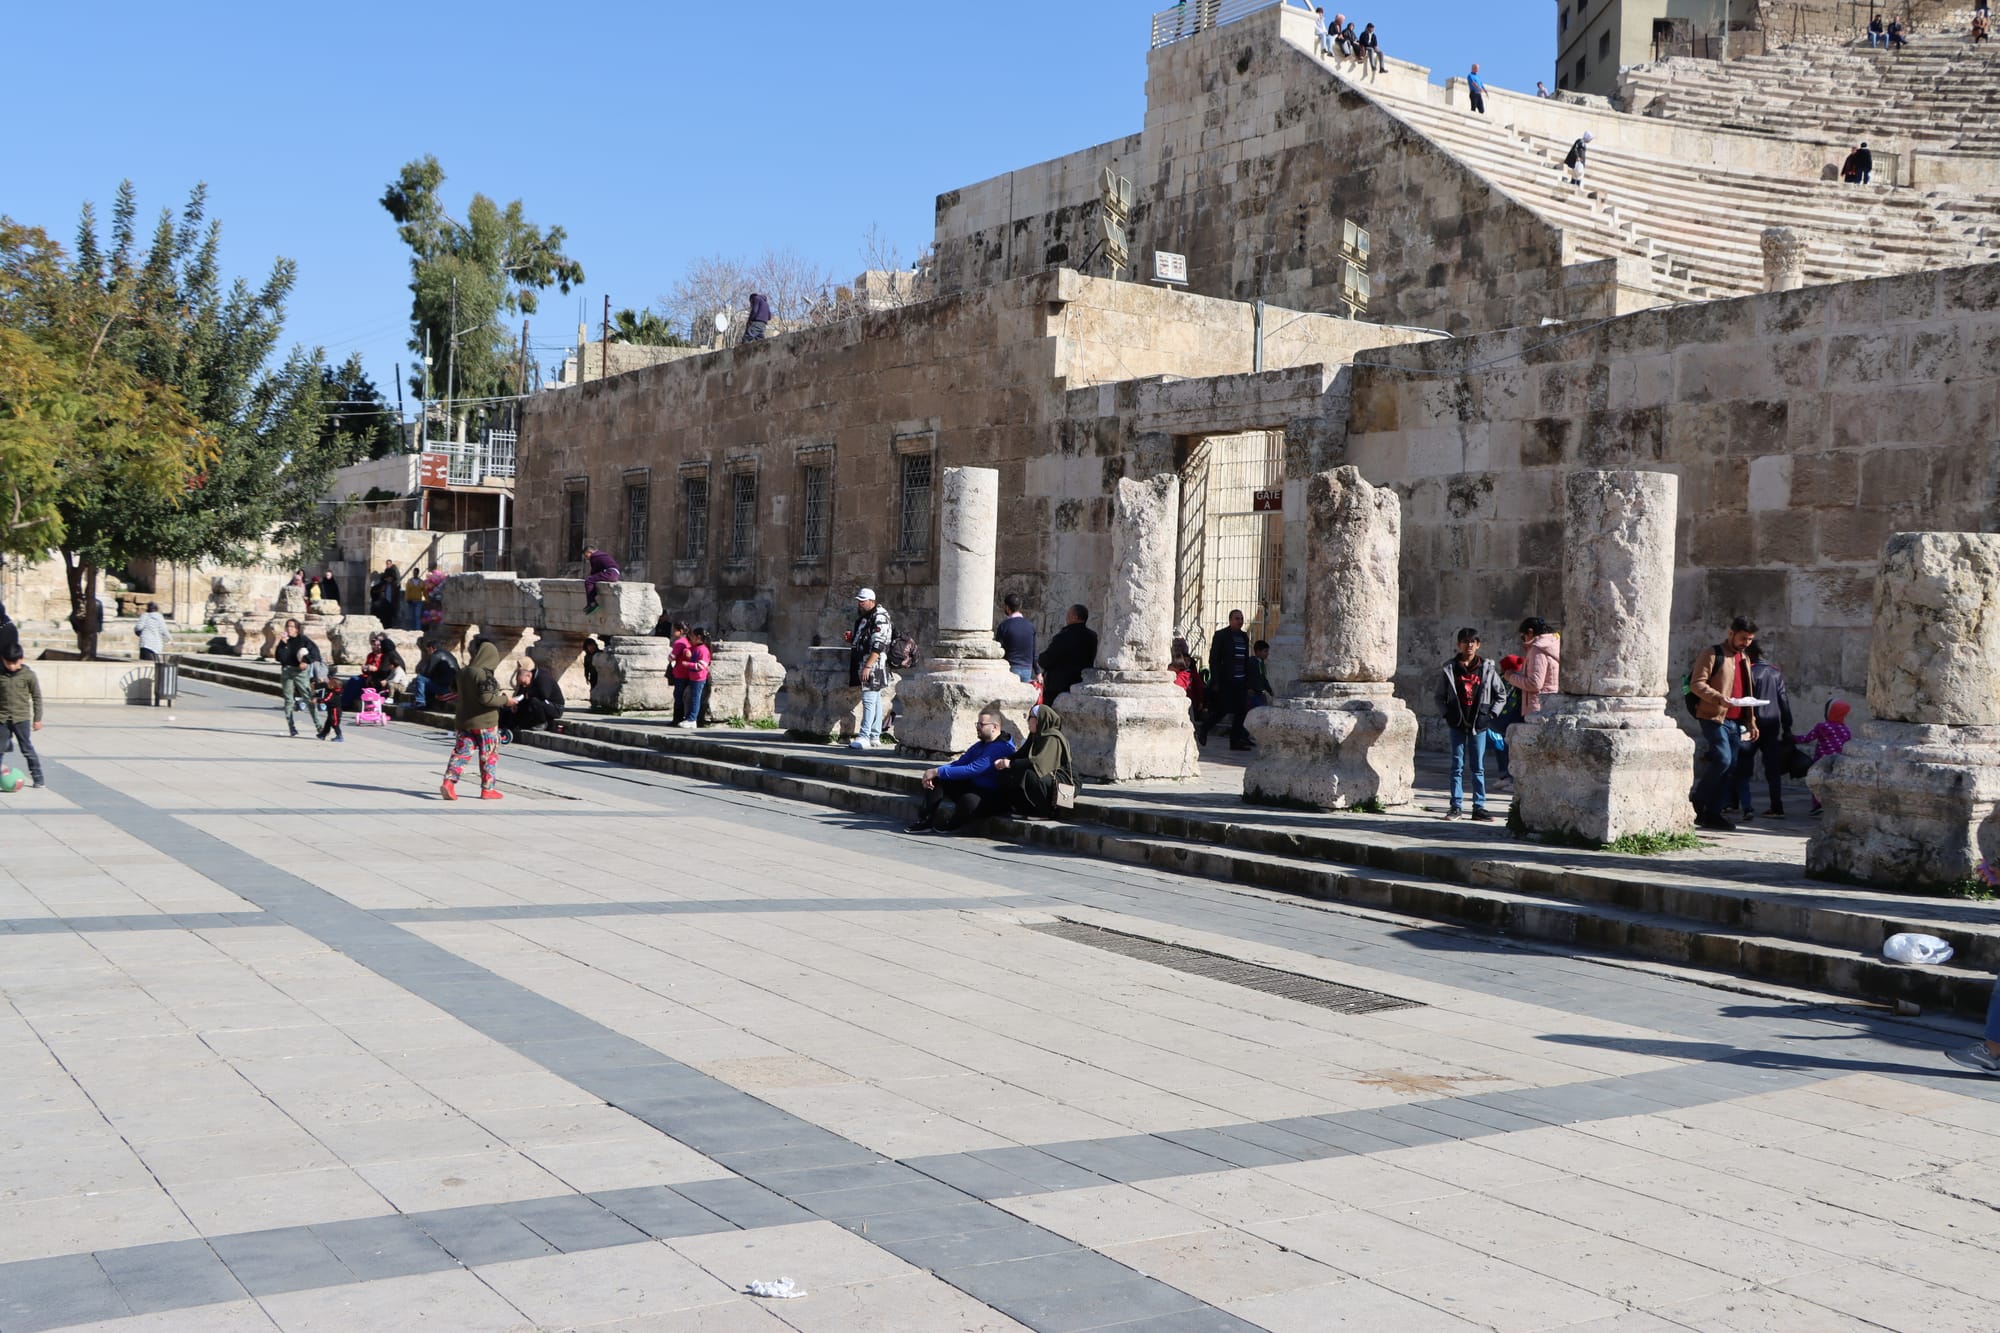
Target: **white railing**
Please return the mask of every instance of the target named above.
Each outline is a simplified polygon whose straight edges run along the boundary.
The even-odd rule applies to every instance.
[[[1285,0],[1183,0],[1183,2],[1155,14],[1152,19],[1151,48],[1157,48],[1219,26],[1242,19],[1252,13],[1285,2]]]
[[[485,432],[487,455],[484,475],[510,478],[516,475],[516,457],[517,431],[503,429],[492,429]]]
[[[428,440],[425,445],[425,453],[445,456],[448,460],[448,481],[451,486],[477,486],[488,478],[513,478],[516,473],[517,433],[512,430],[486,430],[479,441]]]

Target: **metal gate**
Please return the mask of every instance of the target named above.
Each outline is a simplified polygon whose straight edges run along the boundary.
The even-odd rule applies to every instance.
[[[1233,610],[1242,610],[1251,639],[1274,637],[1279,628],[1283,551],[1282,515],[1276,506],[1284,481],[1284,440],[1280,430],[1204,438],[1192,448],[1183,471],[1176,623],[1199,659],[1205,654],[1207,640]]]

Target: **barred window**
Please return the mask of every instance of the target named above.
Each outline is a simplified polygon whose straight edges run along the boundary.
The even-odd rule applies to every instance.
[[[569,562],[579,562],[583,560],[588,509],[588,491],[581,486],[573,485],[566,493],[567,510],[565,540],[565,560]]]
[[[823,465],[813,465],[802,468],[802,528],[799,559],[810,561],[825,560],[828,554],[831,501],[830,488],[830,469]]]
[[[932,501],[932,455],[926,452],[900,455],[900,524],[896,552],[899,557],[918,557],[927,553]]]
[[[686,561],[699,561],[705,557],[706,551],[708,496],[708,479],[704,476],[682,477],[682,520],[683,528],[682,559]]]
[[[732,562],[747,562],[753,554],[756,528],[756,500],[757,478],[754,472],[743,471],[731,473],[731,517],[728,559]]]
[[[649,516],[650,484],[630,484],[625,487],[626,539],[625,560],[633,564],[647,560],[649,541]]]

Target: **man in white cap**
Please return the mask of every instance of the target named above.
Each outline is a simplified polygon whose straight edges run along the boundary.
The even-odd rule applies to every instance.
[[[1594,135],[1587,131],[1572,144],[1564,160],[1564,166],[1568,170],[1570,183],[1580,187],[1583,182],[1587,156],[1587,147],[1593,141]]]
[[[862,714],[859,732],[850,742],[849,748],[857,751],[883,747],[880,737],[883,715],[882,693],[887,684],[888,656],[892,633],[891,619],[887,610],[879,605],[874,588],[864,587],[856,592],[856,623],[845,637],[850,646],[850,683],[861,689]]]

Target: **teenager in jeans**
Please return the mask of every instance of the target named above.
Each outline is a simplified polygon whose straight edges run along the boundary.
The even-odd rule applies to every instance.
[[[1723,817],[1721,810],[1731,791],[1738,757],[1745,742],[1754,746],[1760,738],[1751,659],[1747,652],[1756,639],[1757,627],[1754,621],[1738,616],[1725,639],[1701,652],[1689,679],[1690,688],[1697,697],[1697,715],[1708,750],[1710,764],[1696,790],[1697,827],[1719,831],[1732,831],[1736,825]]]
[[[1457,631],[1455,656],[1443,665],[1435,686],[1435,700],[1450,730],[1452,757],[1452,783],[1447,819],[1462,818],[1465,773],[1469,762],[1473,787],[1472,819],[1482,821],[1492,818],[1486,807],[1484,760],[1487,732],[1504,698],[1504,688],[1495,665],[1480,654],[1480,633],[1469,627]]]

